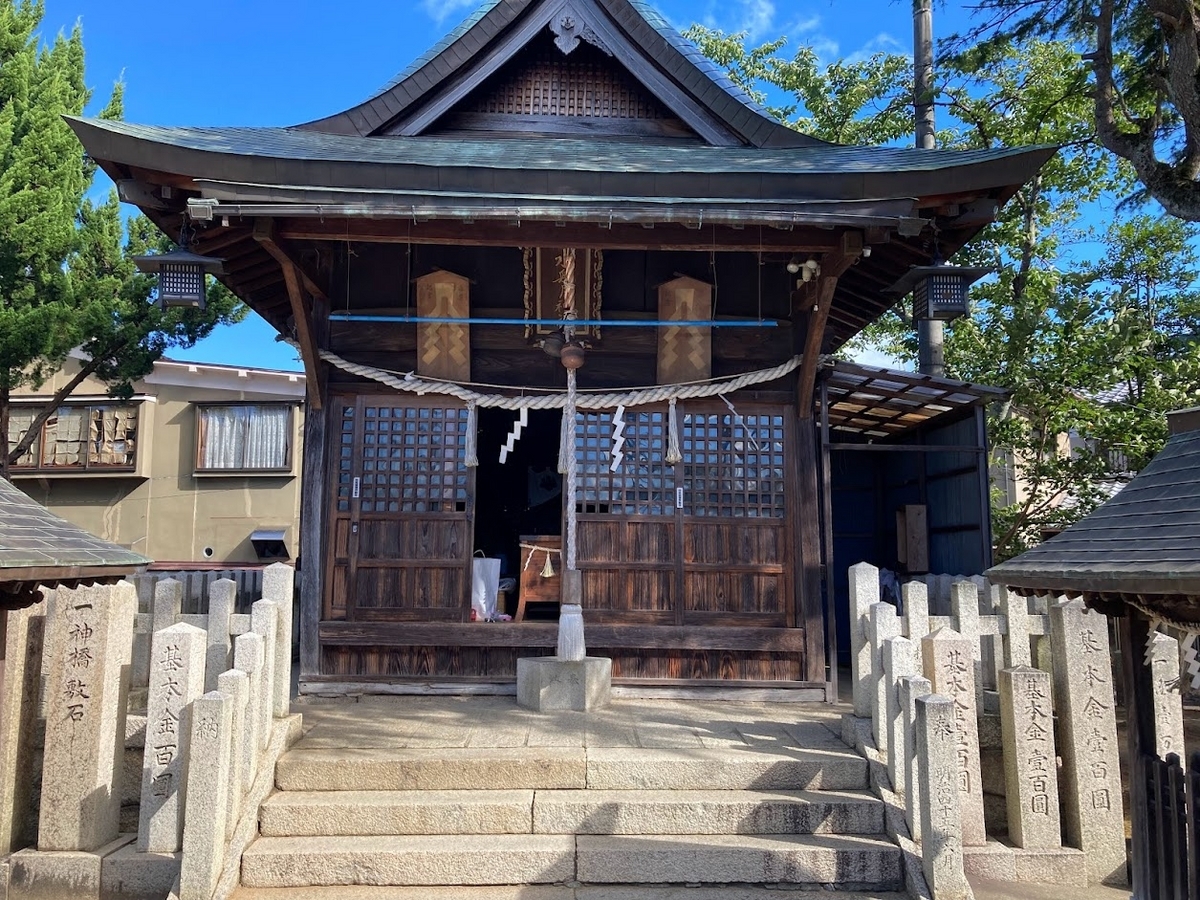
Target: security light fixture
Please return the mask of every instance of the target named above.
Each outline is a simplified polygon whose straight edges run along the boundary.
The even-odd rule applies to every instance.
[[[802,264],[798,256],[792,256],[788,263],[786,265],[787,272],[794,275],[799,273],[802,267]]]

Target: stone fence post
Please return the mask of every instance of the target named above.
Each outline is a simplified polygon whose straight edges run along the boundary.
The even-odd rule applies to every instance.
[[[124,581],[119,584],[56,590],[45,642],[45,655],[49,668],[46,696],[46,727],[38,842],[40,851],[93,851],[117,838],[120,806],[120,762],[124,749],[126,705],[137,602],[136,589]]]
[[[186,822],[180,878],[180,900],[211,900],[222,871],[227,835],[231,735],[232,727],[232,700],[224,694],[214,691],[198,697],[192,704],[190,779],[186,800]]]
[[[0,682],[0,710],[4,711],[0,724],[0,858],[36,840],[33,828],[33,775],[35,762],[34,735],[41,691],[41,667],[48,601],[44,599],[33,606],[8,612],[3,669],[4,675]]]
[[[930,681],[934,693],[950,699],[954,714],[956,751],[952,761],[953,770],[960,793],[959,805],[962,841],[967,845],[978,846],[986,845],[976,698],[976,687],[978,680],[971,643],[954,630],[943,627],[924,638],[922,652],[925,677]]]
[[[1001,670],[1000,676],[1000,704],[1009,833],[1016,846],[1028,850],[1056,849],[1062,846],[1053,712],[1051,698],[1050,674],[1025,666]]]
[[[290,709],[292,646],[293,608],[295,577],[294,568],[281,563],[275,563],[265,568],[263,578],[263,599],[275,604],[278,610],[277,631],[275,640],[274,657],[273,714],[276,718],[288,716]]]
[[[1150,637],[1150,643],[1146,650],[1145,661],[1151,668],[1152,692],[1156,742],[1155,752],[1162,760],[1172,753],[1178,754],[1181,760],[1186,760],[1183,723],[1182,688],[1180,681],[1180,659],[1179,644],[1176,639],[1160,632],[1154,632]]]
[[[201,629],[185,624],[177,624],[157,632],[152,636],[142,783],[137,848],[139,852],[174,853],[181,849],[184,820],[183,805],[188,776],[187,767],[190,726],[190,705],[203,691],[205,663],[206,635]]]
[[[872,654],[868,632],[870,607],[879,601],[879,569],[867,563],[858,563],[849,568],[849,607],[853,697],[854,715],[860,718],[871,717],[874,682],[872,678]]]
[[[1123,809],[1107,622],[1104,616],[1086,609],[1081,599],[1050,606],[1055,706],[1060,730],[1058,744],[1063,761],[1065,828],[1068,843],[1086,853],[1089,881],[1127,884]],[[1143,648],[1128,648],[1130,652],[1141,653]]]
[[[922,866],[933,900],[970,900],[972,894],[964,872],[962,828],[958,774],[955,702],[950,698],[932,694],[916,698],[915,724],[919,783],[921,787],[921,838]]]

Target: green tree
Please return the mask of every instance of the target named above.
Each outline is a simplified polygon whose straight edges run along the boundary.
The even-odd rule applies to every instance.
[[[777,55],[786,45],[785,37],[747,49],[745,33],[729,34],[694,24],[685,34],[708,56],[725,68],[732,79],[778,120],[801,132],[835,143],[862,145],[886,144],[912,132],[912,63],[903,55],[878,53],[857,62],[838,61],[824,66],[811,48],[802,47],[790,59]],[[770,98],[782,96],[790,99],[782,105],[773,105]]]
[[[81,114],[91,97],[84,81],[84,50],[80,27],[43,47],[37,33],[43,14],[43,4],[34,0],[0,0],[0,476],[32,445],[42,425],[78,385],[91,375],[107,383],[115,396],[129,395],[132,381],[149,373],[153,363],[170,347],[190,345],[210,333],[216,325],[241,318],[245,310],[225,289],[213,286],[207,310],[160,310],[151,303],[153,280],[136,273],[128,255],[167,245],[147,219],[132,219],[126,238],[115,194],[99,204],[86,199],[96,173],[62,116]],[[20,434],[9,434],[12,394],[21,387],[42,385],[76,347],[88,355],[77,374],[40,408],[32,424]],[[122,115],[122,87],[118,84],[101,115],[112,119]]]
[[[1078,52],[1073,72],[1089,79],[1090,115],[1100,143],[1133,167],[1145,190],[1171,214],[1189,221],[1200,221],[1200,9],[1194,0],[981,0],[975,8],[978,24],[963,37],[952,38],[949,45],[961,48],[961,56],[978,58],[1000,53],[1037,37],[1067,40]]]
[[[1011,398],[991,411],[989,436],[999,464],[1016,460],[1023,490],[1016,502],[992,505],[997,555],[1003,559],[1036,542],[1044,530],[1065,527],[1101,503],[1121,478],[1145,464],[1165,440],[1165,410],[1182,405],[1198,389],[1196,267],[1189,228],[1179,220],[1131,216],[1116,205],[1136,184],[1131,168],[1106,153],[1096,139],[1086,76],[1076,47],[1067,42],[1030,40],[955,57],[941,67],[942,146],[969,150],[1044,143],[1060,146],[1060,152],[1004,206],[999,217],[954,262],[992,266],[998,273],[973,288],[971,314],[947,328],[947,372],[952,377],[1010,388]],[[911,97],[906,71],[881,67],[867,91],[840,93],[842,83],[806,63],[802,77],[780,78],[774,57],[781,41],[745,51],[741,37],[709,34],[701,46],[758,97],[794,95],[798,106],[773,110],[789,124],[833,140],[848,132],[841,123],[849,116],[860,139],[877,144],[909,133],[909,110],[879,99]],[[912,363],[917,352],[914,326],[898,307],[868,328],[852,350],[871,344]],[[1099,203],[1110,209],[1114,225],[1097,235],[1087,224]],[[1102,249],[1093,262],[1081,249],[1098,241]],[[800,109],[818,111],[805,119],[794,115]],[[829,95],[810,98],[813,88]]]

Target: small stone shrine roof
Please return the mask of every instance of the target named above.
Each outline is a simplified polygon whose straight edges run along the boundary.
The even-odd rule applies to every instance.
[[[116,580],[151,562],[147,557],[97,537],[51,512],[33,500],[7,480],[0,477],[0,608],[25,605],[30,595],[38,585],[74,584],[80,582]]]
[[[1174,433],[1158,456],[1112,499],[1066,530],[1025,553],[990,569],[987,574],[991,580],[1022,592],[1081,595],[1091,604],[1102,607],[1131,602],[1149,613],[1179,622],[1200,623],[1200,409],[1177,412],[1170,417]]]

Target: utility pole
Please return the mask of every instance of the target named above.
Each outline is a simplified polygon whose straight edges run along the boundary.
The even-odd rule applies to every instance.
[[[914,66],[914,101],[916,144],[917,149],[936,149],[934,96],[934,55],[932,21],[932,0],[913,0]],[[918,323],[919,372],[939,377],[944,376],[944,322],[934,319],[920,319]]]

